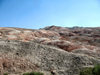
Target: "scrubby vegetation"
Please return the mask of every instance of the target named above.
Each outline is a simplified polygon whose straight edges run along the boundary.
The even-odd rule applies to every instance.
[[[93,69],[93,75],[100,75],[100,65],[96,65]]]
[[[8,75],[8,73],[4,73],[4,75]]]
[[[80,75],[93,75],[92,70],[94,69],[90,67],[87,68],[85,68],[81,70]]]
[[[80,71],[80,75],[100,75],[100,64],[97,65],[96,65],[92,68],[93,67],[88,67],[83,69]]]
[[[26,73],[22,74],[24,75],[45,75],[43,73],[39,72],[28,72]]]

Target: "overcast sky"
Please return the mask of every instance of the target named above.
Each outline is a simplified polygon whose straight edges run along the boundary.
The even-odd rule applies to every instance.
[[[14,27],[29,28],[36,29],[38,28],[42,28],[46,26],[54,25],[67,27],[78,26],[85,27],[89,26],[91,27],[100,26],[100,0],[0,0],[0,27]]]

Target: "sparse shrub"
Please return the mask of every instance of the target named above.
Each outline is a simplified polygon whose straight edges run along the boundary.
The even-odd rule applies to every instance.
[[[80,73],[80,75],[93,75],[92,70],[94,69],[90,67],[88,67],[83,69],[82,69]]]
[[[30,75],[30,73],[28,72],[26,73],[22,74],[24,75]]]
[[[22,74],[24,75],[45,75],[43,73],[39,72],[28,72],[26,73]]]
[[[30,75],[45,75],[43,73],[39,72],[31,72]]]
[[[4,75],[8,75],[8,73],[4,73]]]
[[[100,75],[100,64],[97,64],[99,65],[95,65],[92,69],[91,67],[85,68],[80,71],[80,75]]]
[[[100,64],[96,65],[95,66],[93,69],[93,74],[96,75],[100,75]]]

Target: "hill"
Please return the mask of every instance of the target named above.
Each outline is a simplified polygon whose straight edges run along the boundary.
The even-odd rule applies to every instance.
[[[80,70],[84,67],[93,66],[98,63],[100,63],[100,57],[99,38],[100,28],[87,28],[77,27],[69,28],[65,27],[49,26],[51,27],[46,27],[38,30],[32,29],[11,28],[7,28],[3,27],[0,28],[0,61],[1,59],[0,66],[0,71],[1,75],[3,75],[3,73],[7,73],[10,75],[22,75],[22,73],[26,72],[37,71],[42,72],[46,75],[51,75],[52,73],[55,75],[78,75]]]

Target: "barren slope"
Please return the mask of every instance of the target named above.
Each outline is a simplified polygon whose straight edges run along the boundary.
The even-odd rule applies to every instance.
[[[84,67],[90,66],[94,66],[94,64],[100,63],[100,50],[99,46],[100,46],[99,40],[100,36],[100,28],[79,28],[81,27],[68,28],[52,26],[37,30],[28,29],[16,28],[0,28],[0,62],[0,67],[1,75],[6,72],[10,75],[22,75],[23,72],[38,71],[42,72],[46,75],[51,75],[52,71],[53,72],[57,75],[78,75],[81,68]]]
[[[29,68],[31,72],[32,68],[31,68],[33,64],[33,68],[38,68],[37,71],[41,71],[45,73],[47,75],[49,75],[51,71],[53,71],[59,75],[74,75],[79,73],[79,71],[82,67],[89,66],[93,66],[95,64],[100,63],[100,60],[97,58],[93,58],[93,57],[82,54],[80,55],[81,54],[71,53],[70,51],[70,53],[54,47],[50,47],[48,46],[35,43],[29,42],[23,42],[11,41],[7,41],[1,40],[0,43],[0,53],[5,54],[6,52],[6,55],[10,55],[11,57],[11,55],[15,57],[19,57],[19,59],[20,57],[19,62],[21,58],[27,59],[22,61],[19,64],[19,65],[22,64],[25,66],[21,66],[24,67],[24,68],[25,73],[27,70],[28,72],[27,68]],[[3,64],[3,70],[6,72],[12,73],[19,74],[24,71],[23,70],[22,68],[17,68],[18,66],[16,65],[17,63],[14,66],[13,64],[11,68],[15,67],[17,70],[14,71],[10,70],[9,72],[9,67],[4,68],[6,67]],[[28,62],[25,62],[26,60],[30,62],[32,62],[27,66],[23,64],[28,64]],[[18,61],[14,59],[9,62],[13,63],[12,61],[14,60],[16,62]],[[4,59],[8,61],[6,58],[6,56],[4,56]],[[28,66],[31,64],[31,67]],[[1,61],[0,63],[2,64]],[[17,71],[19,70],[20,72]]]

